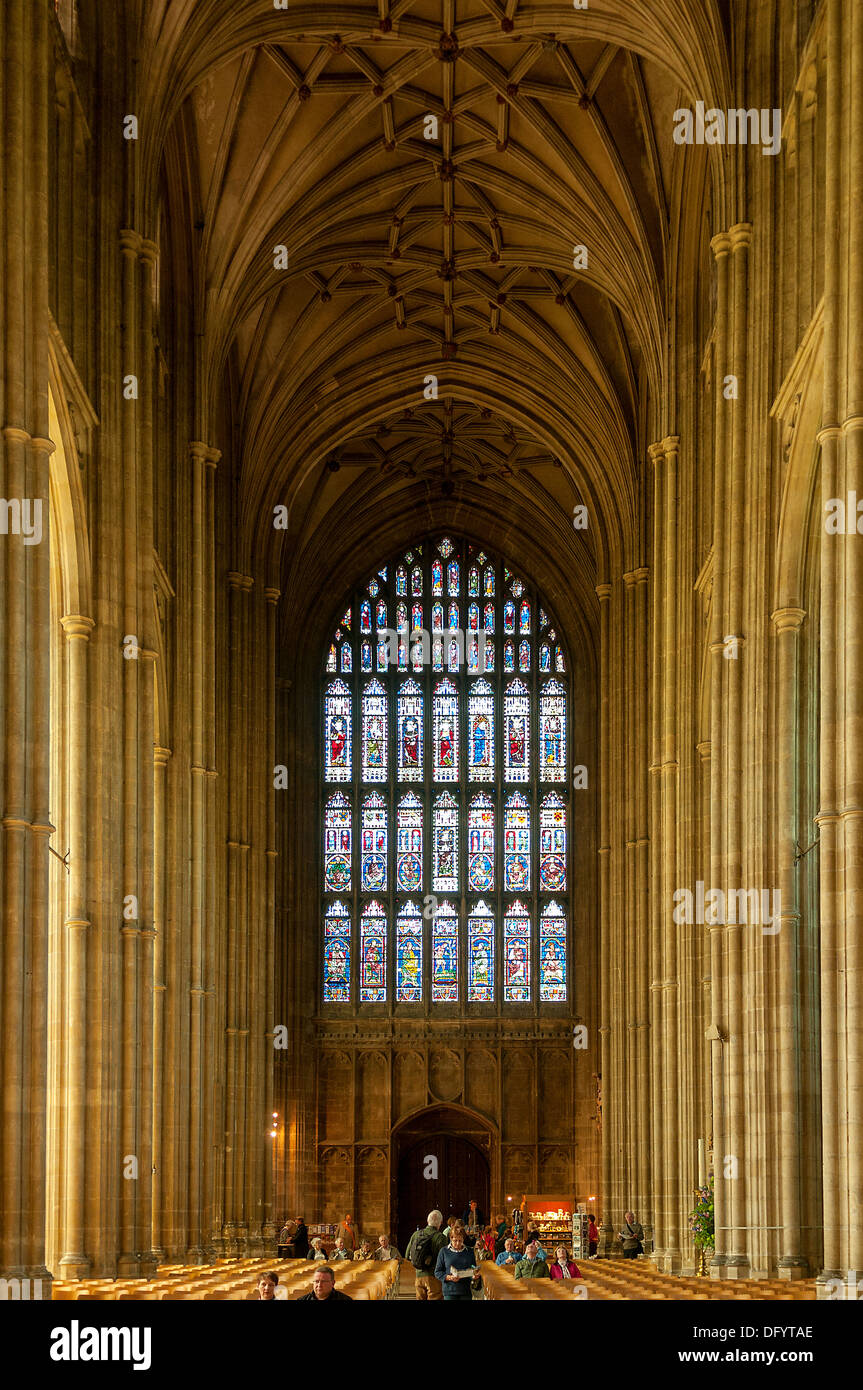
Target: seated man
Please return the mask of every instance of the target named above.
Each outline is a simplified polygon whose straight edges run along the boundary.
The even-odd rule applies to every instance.
[[[349,1295],[335,1289],[335,1275],[332,1269],[325,1265],[315,1271],[313,1279],[313,1288],[311,1292],[301,1296],[295,1301],[352,1301]]]
[[[540,1258],[538,1251],[538,1242],[534,1237],[526,1245],[523,1258],[516,1263],[515,1272],[515,1278],[550,1278],[550,1271],[544,1258]]]
[[[354,1261],[362,1261],[370,1259],[374,1256],[371,1244],[369,1240],[364,1238],[359,1248],[355,1253],[353,1257]]]
[[[495,1263],[499,1266],[515,1266],[519,1259],[519,1256],[515,1248],[515,1242],[512,1237],[508,1237],[504,1243],[504,1249],[497,1255]]]
[[[383,1234],[379,1236],[379,1243],[378,1247],[374,1252],[373,1258],[376,1260],[386,1261],[394,1259],[400,1260],[401,1256],[397,1248],[392,1244],[389,1236]]]
[[[353,1257],[346,1247],[343,1237],[339,1236],[336,1240],[335,1245],[330,1257],[333,1262],[345,1260],[349,1260]]]

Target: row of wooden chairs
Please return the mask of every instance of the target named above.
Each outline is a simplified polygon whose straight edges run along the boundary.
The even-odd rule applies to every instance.
[[[814,1301],[816,1297],[814,1280],[791,1284],[777,1280],[715,1281],[704,1278],[687,1278],[663,1274],[641,1261],[585,1261],[579,1265],[582,1278],[574,1280],[515,1279],[512,1266],[498,1266],[487,1262],[481,1267],[486,1299],[508,1301],[529,1299],[550,1300],[578,1298],[580,1287],[591,1301],[745,1300],[768,1301]]]
[[[278,1299],[295,1300],[312,1290],[315,1265],[307,1260],[221,1259],[211,1265],[173,1265],[160,1267],[152,1278],[55,1280],[51,1295],[55,1301],[234,1301],[255,1299],[258,1280],[264,1272],[276,1268],[279,1275]],[[333,1266],[337,1287],[359,1301],[395,1298],[398,1293],[399,1261],[336,1262]]]

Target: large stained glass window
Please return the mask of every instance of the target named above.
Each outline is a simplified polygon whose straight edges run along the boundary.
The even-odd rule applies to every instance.
[[[493,912],[481,898],[473,907],[468,917],[468,1002],[491,1002],[494,998],[495,925]]]
[[[530,889],[530,808],[527,797],[515,791],[506,799],[504,813],[504,887],[506,891],[524,893]]]
[[[457,1001],[459,992],[459,960],[458,915],[451,903],[444,901],[439,904],[433,916],[432,935],[432,983],[431,992],[432,1002]]]
[[[557,1002],[566,1000],[567,973],[566,966],[566,920],[564,910],[554,900],[543,909],[540,920],[539,968],[540,1002]]]
[[[566,890],[566,805],[562,798],[554,793],[549,793],[543,800],[540,807],[540,842],[539,871],[541,891],[560,893]]]
[[[506,911],[504,922],[504,1003],[529,1002],[531,995],[530,964],[531,947],[529,914],[521,902],[515,901]]]
[[[360,1002],[382,1002],[386,1000],[386,939],[387,935],[386,912],[380,902],[374,900],[363,907],[361,923],[360,969]]]
[[[422,910],[416,903],[408,902],[398,912],[397,927],[396,1002],[419,1002],[422,997],[423,922]]]
[[[503,1006],[520,1012],[571,1005],[571,825],[568,657],[549,607],[522,574],[467,540],[435,534],[370,571],[348,603],[340,605],[322,651],[321,851],[323,1004],[388,1013],[440,1010],[446,1017]]]
[[[483,793],[474,796],[470,803],[468,828],[468,890],[482,893],[494,891],[495,883],[495,808],[493,798]]]
[[[327,907],[324,925],[323,994],[325,1002],[340,1003],[350,1002],[351,992],[351,933],[350,910],[344,902],[333,902]]]
[[[459,810],[458,803],[451,793],[443,792],[435,799],[434,808],[432,891],[437,892],[458,892],[458,832]]]
[[[400,892],[416,892],[422,889],[423,871],[423,803],[416,794],[409,793],[399,801],[397,813],[397,885]]]
[[[387,886],[387,810],[384,798],[376,793],[365,797],[362,806],[362,822],[361,875],[363,892],[384,892]]]
[[[324,857],[325,887],[328,892],[351,892],[351,808],[349,799],[342,793],[336,793],[327,800],[325,812],[325,840]]]
[[[388,721],[386,691],[380,681],[374,680],[367,684],[363,695],[362,740],[363,781],[367,783],[383,782],[387,780],[387,765]]]

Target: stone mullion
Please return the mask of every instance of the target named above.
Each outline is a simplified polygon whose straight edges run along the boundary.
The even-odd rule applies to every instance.
[[[614,1077],[616,1069],[615,1049],[617,1036],[612,1024],[614,1013],[614,994],[611,949],[608,931],[600,932],[600,975],[601,997],[600,1062],[603,1092],[602,1163],[602,1209],[607,1213],[605,1229],[608,1234],[603,1243],[608,1250],[612,1206],[618,1201],[612,1175],[619,1172],[616,1156],[616,1124],[607,1098],[614,1095]],[[601,913],[603,917],[611,900],[610,751],[610,584],[600,584],[596,590],[600,604],[600,681],[599,704],[600,746],[599,756],[600,808],[600,863],[599,880]]]
[[[725,826],[724,821],[725,750],[724,669],[724,640],[726,612],[727,481],[726,466],[727,403],[723,393],[723,380],[728,368],[728,257],[731,243],[727,233],[719,233],[710,241],[716,262],[716,287],[715,346],[713,376],[715,385],[712,598],[710,610],[709,648],[711,657],[710,675],[709,850],[709,877],[705,888],[719,887],[724,881]],[[720,1161],[715,1164],[715,1250],[711,1271],[719,1277],[725,1268],[728,1250],[728,1202],[722,1158],[727,1149],[726,1134],[723,1051],[728,1027],[726,1018],[727,996],[724,975],[723,944],[724,926],[708,923],[711,989],[711,1098],[714,1153]]]
[[[624,573],[622,628],[624,639],[620,645],[621,677],[624,687],[623,712],[620,745],[624,753],[624,768],[619,783],[623,808],[623,858],[624,887],[622,917],[621,961],[624,969],[626,1076],[624,1091],[628,1096],[634,1093],[638,1036],[638,983],[636,961],[638,947],[636,909],[637,895],[638,809],[636,787],[632,785],[639,772],[639,730],[635,713],[637,684],[644,670],[630,657],[637,652],[636,596],[633,576]],[[632,1202],[637,1202],[640,1142],[638,1108],[634,1106],[628,1108],[627,1156],[628,1160],[628,1191]]]
[[[660,443],[649,446],[648,455],[654,468],[653,535],[653,572],[650,746],[650,917],[648,963],[649,1035],[649,1068],[652,1079],[661,1076],[662,1019],[661,954],[663,899],[662,875],[665,850],[662,811],[661,768],[662,694],[663,650],[659,620],[664,605],[663,582],[666,525],[664,451]],[[650,1114],[650,1142],[652,1186],[651,1234],[654,1258],[659,1258],[664,1251],[665,1227],[658,1185],[666,1173],[661,1106],[653,1103]]]
[[[258,591],[250,613],[247,675],[249,680],[250,750],[248,777],[253,793],[248,817],[250,849],[249,858],[249,960],[248,971],[249,991],[247,1057],[247,1088],[244,1200],[247,1224],[247,1249],[254,1253],[261,1251],[261,1218],[267,1150],[272,1147],[272,1140],[264,1138],[270,1129],[271,1111],[267,1112],[265,1074],[269,1061],[263,1049],[266,1043],[266,897],[266,827],[268,794],[273,782],[273,763],[267,766],[270,750],[266,722],[269,667],[267,644],[267,605],[263,594]]]

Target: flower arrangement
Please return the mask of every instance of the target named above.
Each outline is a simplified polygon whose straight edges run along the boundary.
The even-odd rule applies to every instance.
[[[700,1250],[713,1249],[715,1245],[714,1180],[711,1173],[706,1186],[695,1189],[698,1200],[689,1217],[689,1225],[696,1245]]]

